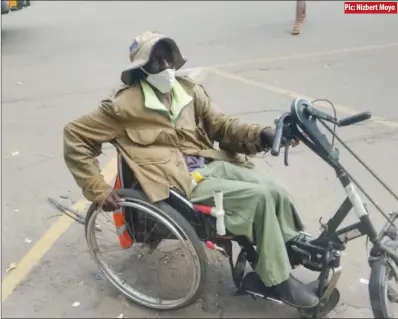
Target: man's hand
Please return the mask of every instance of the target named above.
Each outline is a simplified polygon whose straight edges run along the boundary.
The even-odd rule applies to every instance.
[[[275,129],[271,127],[268,127],[261,132],[261,141],[264,148],[271,148],[273,141],[275,137]],[[290,146],[295,147],[300,144],[298,143],[300,142],[298,138],[294,137],[292,137],[287,140],[285,136],[282,139],[282,146],[286,146],[286,142]]]
[[[295,147],[300,144],[300,142],[298,138],[294,137],[293,138],[289,140],[289,146]]]
[[[102,209],[107,212],[116,210],[120,207],[118,203],[121,199],[118,195],[116,190],[112,190],[109,194],[108,196],[102,204]]]

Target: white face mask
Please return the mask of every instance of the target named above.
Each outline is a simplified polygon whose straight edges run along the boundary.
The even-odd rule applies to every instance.
[[[175,69],[166,69],[156,74],[151,74],[141,68],[148,76],[146,80],[157,89],[162,93],[166,93],[170,92],[173,87],[175,80]]]

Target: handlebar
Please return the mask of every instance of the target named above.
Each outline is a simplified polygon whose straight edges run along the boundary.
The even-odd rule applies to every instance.
[[[319,119],[323,119],[324,120],[335,124],[340,127],[348,126],[354,124],[370,119],[371,117],[372,116],[370,112],[363,112],[352,115],[344,118],[338,121],[333,117],[328,114],[321,111],[311,106],[306,106],[306,112],[311,115]]]
[[[358,123],[367,120],[371,118],[371,112],[363,112],[338,120],[336,118],[313,107],[310,102],[304,99],[297,98],[293,103],[293,105],[299,105],[301,110],[302,117],[306,114],[320,120],[325,120],[325,121],[333,123],[338,126],[342,127]],[[272,156],[279,156],[282,144],[283,138],[294,138],[294,136],[285,136],[290,134],[292,134],[292,129],[294,129],[294,122],[298,115],[292,115],[295,113],[292,111],[293,113],[289,112],[282,115],[276,121],[276,129],[272,145],[271,152]],[[285,152],[285,157],[288,156]],[[288,160],[285,158],[285,163]],[[298,112],[297,110],[294,112]]]
[[[362,112],[351,116],[349,116],[338,121],[338,126],[342,127],[354,124],[367,120],[371,118],[371,113],[369,112]]]
[[[280,152],[283,135],[283,131],[285,126],[285,122],[286,118],[291,114],[289,113],[285,113],[285,114],[281,116],[278,120],[276,125],[276,129],[275,133],[271,150],[271,154],[274,156],[278,156]]]

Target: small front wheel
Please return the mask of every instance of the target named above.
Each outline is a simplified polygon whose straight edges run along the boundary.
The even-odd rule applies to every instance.
[[[398,318],[398,280],[396,272],[394,268],[395,266],[392,260],[387,257],[384,257],[372,263],[371,275],[369,282],[369,294],[372,310],[375,318]]]

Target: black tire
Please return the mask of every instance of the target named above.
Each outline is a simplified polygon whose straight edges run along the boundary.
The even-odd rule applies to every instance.
[[[200,265],[200,282],[194,294],[188,299],[177,307],[167,309],[159,308],[155,308],[158,310],[176,310],[188,306],[197,300],[202,293],[205,286],[205,282],[207,277],[207,257],[204,250],[204,246],[200,240],[194,229],[182,215],[164,201],[153,204],[150,203],[146,195],[142,191],[135,189],[122,189],[118,191],[118,195],[123,198],[127,202],[138,203],[154,210],[165,217],[171,222],[180,228],[195,249]],[[88,234],[88,228],[89,222],[97,208],[97,205],[93,204],[89,207],[86,215],[85,230],[86,239]]]
[[[385,258],[381,258],[372,263],[371,272],[368,288],[369,292],[370,301],[373,313],[375,318],[391,318],[388,314],[387,304],[389,303],[389,300],[386,300],[387,296],[386,291],[387,287],[386,286],[388,280],[388,276],[390,271],[390,267],[387,262]]]

